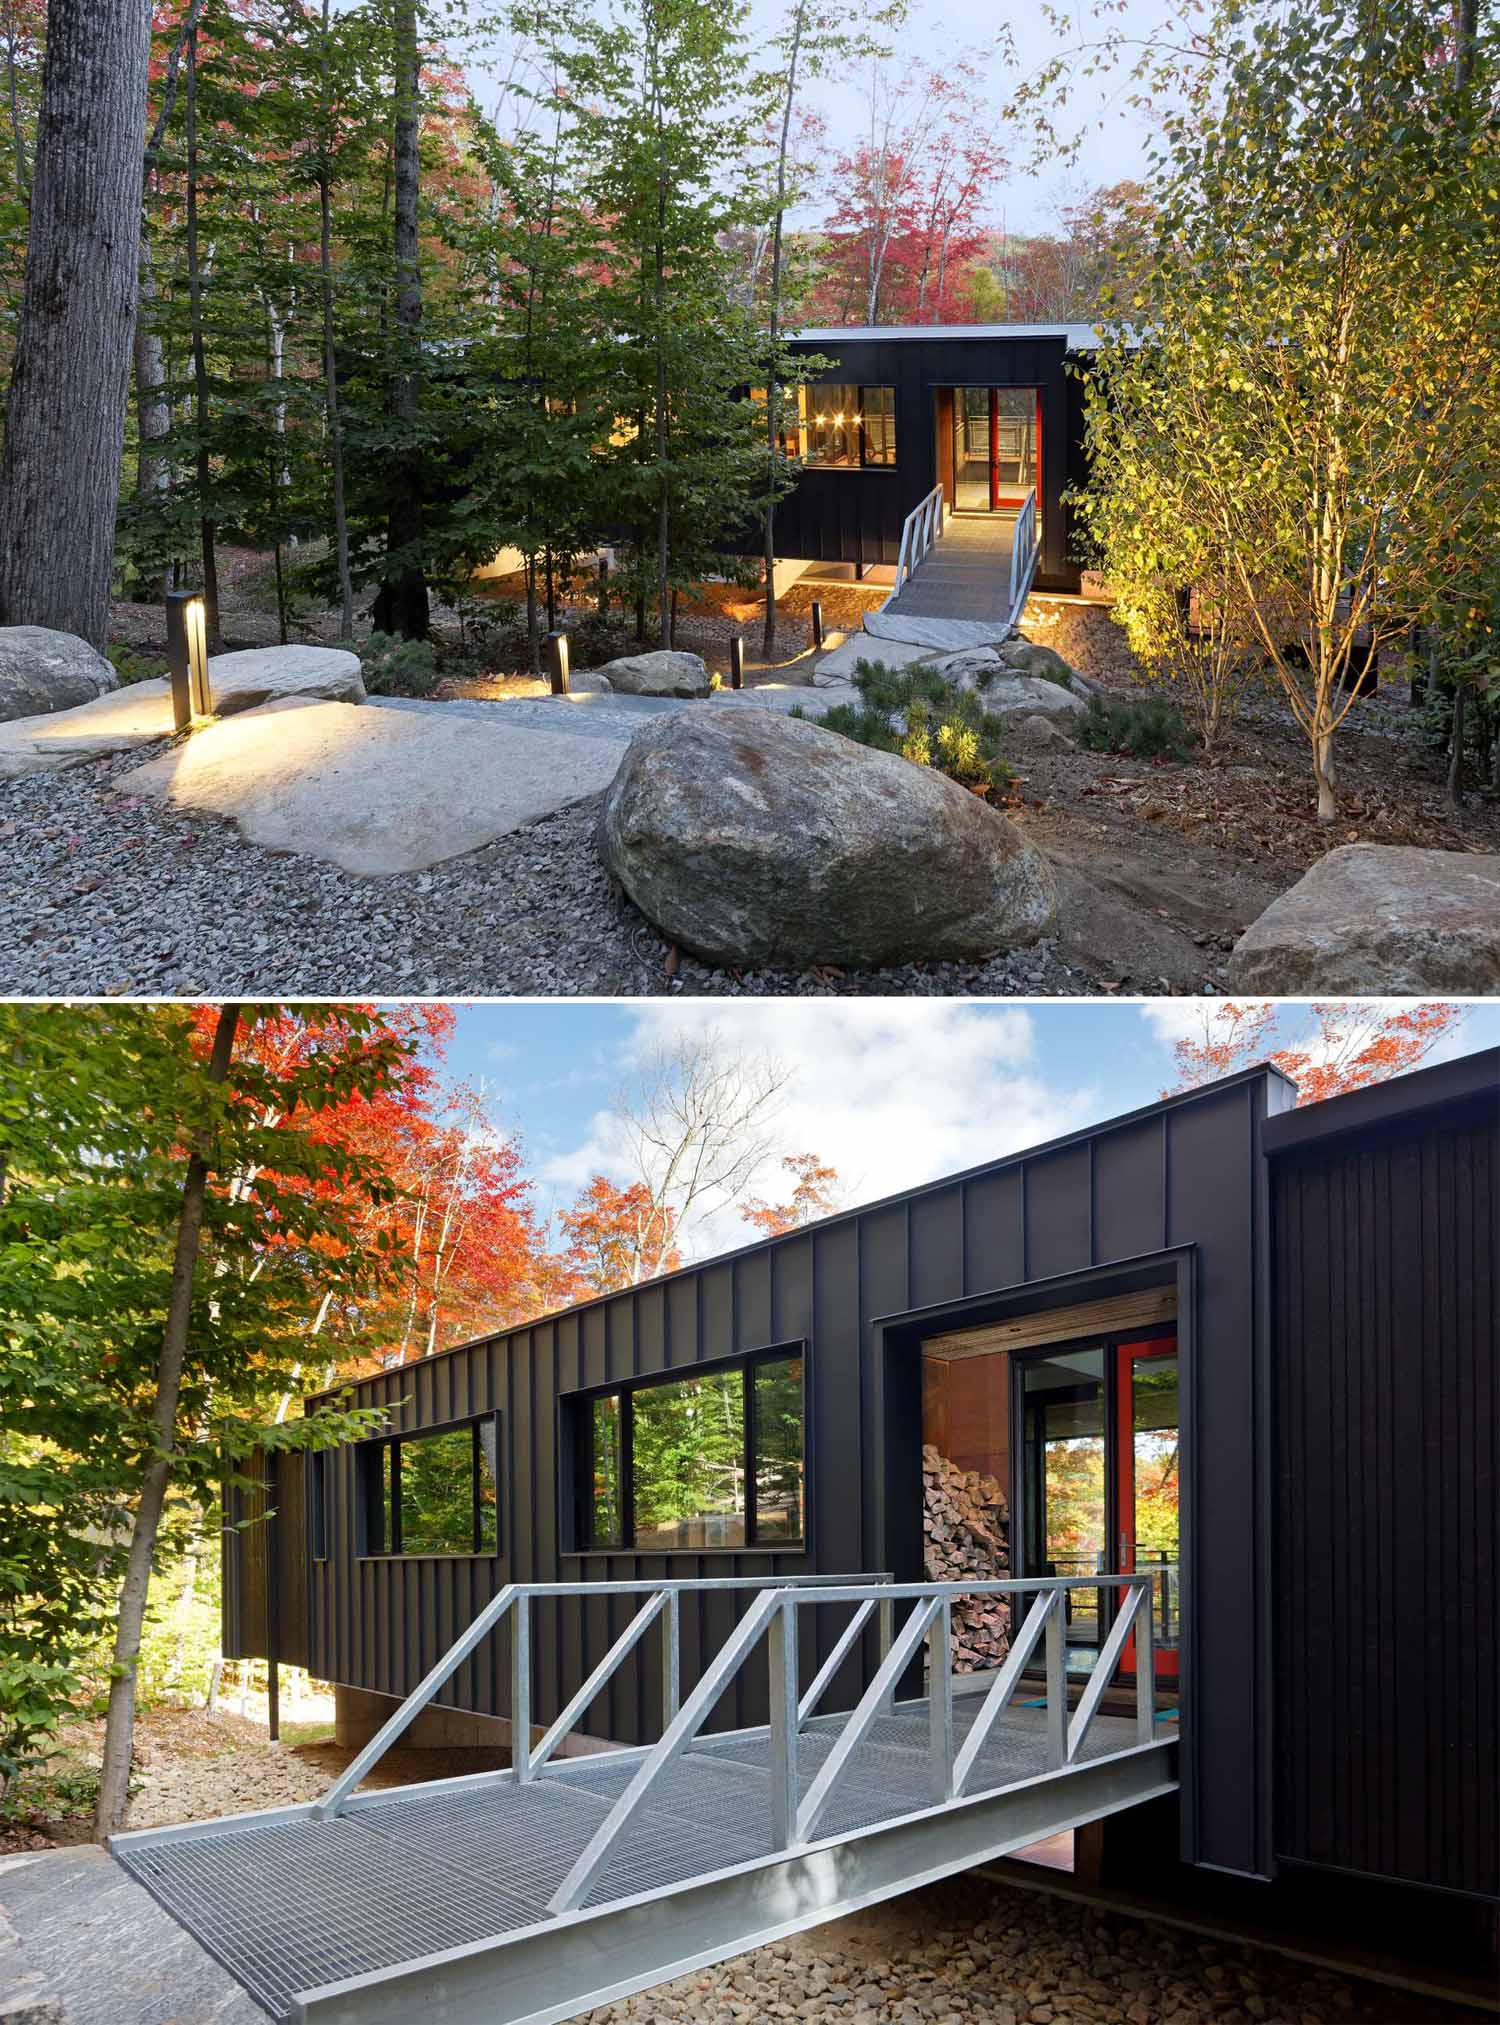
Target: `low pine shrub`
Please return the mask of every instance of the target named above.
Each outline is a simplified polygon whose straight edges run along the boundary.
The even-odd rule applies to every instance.
[[[1011,775],[1001,755],[1002,719],[984,711],[976,695],[949,682],[925,663],[896,671],[881,662],[857,661],[853,677],[861,702],[835,706],[821,717],[822,726],[869,747],[898,754],[916,764],[930,766],[969,789],[986,794],[1005,788]],[[798,707],[791,714],[801,717],[806,714]]]
[[[370,694],[424,697],[433,693],[438,678],[434,648],[430,641],[412,641],[375,631],[359,650],[364,687]]]
[[[1123,754],[1142,759],[1160,757],[1179,760],[1186,758],[1192,743],[1190,731],[1181,711],[1163,698],[1155,696],[1133,701],[1103,699],[1095,694],[1073,728],[1078,743],[1092,751]]]

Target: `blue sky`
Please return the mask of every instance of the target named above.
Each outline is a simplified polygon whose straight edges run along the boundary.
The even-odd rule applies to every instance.
[[[773,1131],[779,1153],[815,1152],[839,1169],[846,1204],[867,1200],[1146,1104],[1173,1082],[1172,1039],[1181,1032],[1198,1033],[1212,1001],[986,1003],[947,999],[810,999],[709,1001],[676,998],[638,1002],[504,1001],[460,1005],[445,1072],[454,1079],[484,1084],[496,1129],[520,1139],[544,1215],[567,1205],[590,1174],[601,1169],[624,1181],[610,1104],[655,1043],[682,1034],[717,1030],[723,1048],[772,1052],[790,1073]],[[1473,1005],[1463,1026],[1441,1044],[1444,1055],[1500,1045],[1500,1003]],[[750,1233],[735,1216],[717,1218],[689,1238],[697,1255],[739,1242]],[[1281,1016],[1281,1038],[1291,1044],[1307,1030],[1307,1009],[1288,1003]],[[765,1192],[782,1194],[774,1167],[763,1175]]]

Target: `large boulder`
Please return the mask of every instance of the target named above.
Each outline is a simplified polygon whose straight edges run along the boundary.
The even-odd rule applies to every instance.
[[[597,672],[605,677],[613,691],[626,694],[675,697],[692,699],[706,697],[711,691],[711,677],[705,662],[698,655],[678,650],[659,650],[609,661]]]
[[[1252,923],[1234,948],[1227,977],[1231,990],[1273,994],[1492,994],[1500,990],[1500,855],[1478,855],[1408,847],[1354,844],[1331,851]]]
[[[84,640],[71,634],[39,626],[0,627],[0,720],[6,721],[54,712],[86,703],[119,687],[119,676],[109,661]]]
[[[610,873],[662,934],[710,961],[735,965],[836,963],[859,966],[980,957],[1034,941],[1054,924],[1055,892],[1049,868],[1016,828],[986,804],[939,773],[775,712],[751,708],[666,715],[636,733],[605,798],[600,831],[601,851]]]
[[[935,661],[934,668],[947,680],[975,694],[986,712],[1008,718],[1042,715],[1067,723],[1087,708],[1085,698],[1049,680],[1015,672],[1002,656],[1003,650],[976,647]]]
[[[221,717],[291,697],[356,704],[366,700],[359,655],[347,650],[299,644],[251,649],[209,658],[208,670],[215,712]]]

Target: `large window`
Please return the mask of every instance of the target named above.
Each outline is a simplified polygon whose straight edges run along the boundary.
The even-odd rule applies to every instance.
[[[798,387],[799,453],[808,465],[837,468],[893,468],[896,463],[895,401],[893,387],[818,382]]]
[[[578,1547],[664,1552],[800,1545],[805,1538],[804,1363],[801,1353],[773,1353],[587,1397],[577,1402],[576,1432],[579,1445],[579,1512]]]
[[[498,1415],[363,1445],[360,1452],[361,1489],[363,1505],[363,1551],[367,1554],[413,1555],[490,1554],[498,1553]]]

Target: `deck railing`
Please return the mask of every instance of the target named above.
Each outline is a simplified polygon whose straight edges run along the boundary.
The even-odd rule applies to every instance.
[[[1014,529],[1010,560],[1010,622],[1017,625],[1035,570],[1038,548],[1038,534],[1036,510],[1036,494],[1034,488],[1028,491],[1018,513]]]
[[[519,1784],[535,1780],[631,1652],[657,1623],[662,1625],[662,1730],[658,1742],[638,1753],[634,1775],[548,1902],[553,1914],[574,1911],[586,1902],[619,1837],[671,1767],[692,1745],[753,1651],[766,1639],[771,1700],[768,1740],[770,1830],[774,1851],[797,1852],[816,1840],[831,1804],[878,1720],[892,1709],[898,1684],[926,1646],[927,1805],[939,1809],[969,1798],[984,1748],[1040,1647],[1045,1679],[1043,1738],[1046,1769],[1061,1772],[1076,1763],[1131,1637],[1135,1638],[1135,1744],[1155,1741],[1152,1591],[1161,1569],[1135,1573],[899,1585],[884,1575],[509,1585],[499,1592],[335,1783],[315,1810],[320,1819],[337,1814],[356,1785],[485,1637],[510,1618],[512,1777]],[[535,1745],[531,1722],[531,1605],[542,1598],[589,1600],[614,1595],[640,1596],[639,1610]],[[1002,1597],[1030,1605],[961,1743],[955,1726],[951,1615],[956,1598]],[[804,1790],[798,1743],[825,1694],[873,1617],[878,1623],[880,1659],[874,1673]],[[749,1607],[683,1697],[679,1636],[682,1595],[721,1590],[753,1591]],[[1064,1598],[1078,1587],[1121,1592],[1110,1628],[1070,1713],[1064,1634]],[[849,1621],[805,1693],[799,1689],[799,1613],[808,1605],[853,1607]],[[898,1630],[897,1606],[911,1605]]]
[[[945,508],[943,488],[939,483],[908,515],[903,525],[891,599],[895,598],[915,569],[943,534]]]

